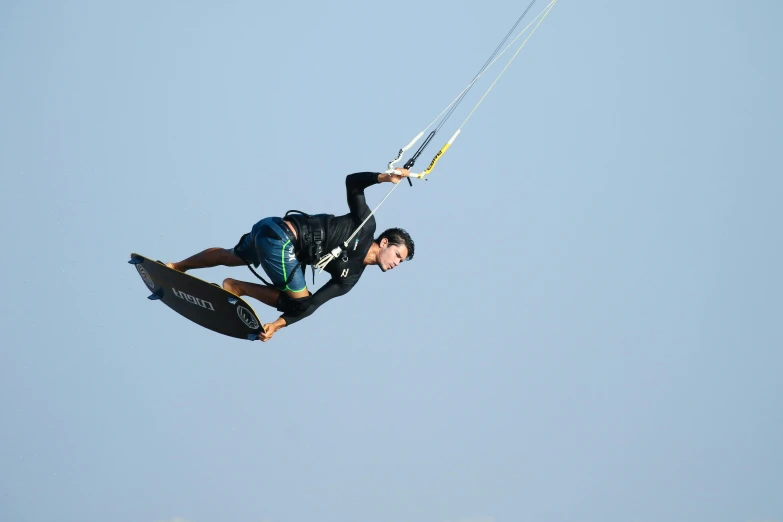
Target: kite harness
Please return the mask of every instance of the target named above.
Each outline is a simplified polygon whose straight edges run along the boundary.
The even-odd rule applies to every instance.
[[[327,216],[325,214],[313,215],[297,210],[290,210],[285,213],[284,219],[293,214],[301,215],[303,219],[297,221],[299,228],[299,235],[296,241],[301,247],[297,249],[298,253],[298,261],[296,267],[292,270],[285,282],[286,286],[293,278],[296,270],[301,269],[304,273],[306,265],[311,265],[313,273],[313,282],[315,275],[315,265],[322,257],[325,238],[325,230],[324,221]],[[240,257],[255,276],[267,286],[274,287],[274,285],[258,274],[251,264],[245,258]],[[270,228],[262,228],[262,234],[278,239],[282,239]],[[242,242],[247,234],[240,239],[238,245]],[[347,257],[347,252],[343,255]]]

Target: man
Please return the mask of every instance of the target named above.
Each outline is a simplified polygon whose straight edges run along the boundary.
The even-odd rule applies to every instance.
[[[397,169],[394,174],[363,172],[346,176],[346,185],[349,213],[341,216],[322,214],[312,216],[291,210],[284,218],[272,217],[263,219],[253,226],[251,232],[244,235],[233,249],[210,248],[177,263],[166,263],[169,267],[183,272],[193,269],[220,266],[261,265],[272,282],[273,287],[227,278],[223,283],[223,288],[239,296],[250,296],[284,313],[276,321],[264,325],[265,332],[261,334],[261,341],[269,341],[276,331],[310,315],[326,301],[347,293],[358,281],[367,265],[377,265],[384,273],[414,256],[414,243],[407,231],[397,228],[388,229],[374,240],[375,220],[365,200],[364,189],[371,185],[383,182],[398,183],[410,174],[407,169]],[[332,251],[338,255],[323,268],[332,278],[313,295],[308,291],[304,277],[304,265],[314,265]],[[359,229],[346,248],[343,244]]]

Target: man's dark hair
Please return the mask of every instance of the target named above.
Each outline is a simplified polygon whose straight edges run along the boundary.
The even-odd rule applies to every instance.
[[[412,260],[414,253],[414,243],[411,237],[404,229],[398,228],[390,228],[383,232],[374,242],[378,244],[385,238],[387,239],[389,244],[394,245],[403,245],[407,248],[408,252],[407,260]]]

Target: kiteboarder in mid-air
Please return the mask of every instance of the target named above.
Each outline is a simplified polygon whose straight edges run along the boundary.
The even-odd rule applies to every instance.
[[[283,217],[268,217],[257,222],[249,233],[245,234],[234,248],[209,248],[178,263],[167,263],[168,267],[181,271],[218,266],[261,266],[271,280],[271,284],[264,285],[227,278],[223,281],[223,288],[239,296],[250,296],[282,312],[281,316],[273,322],[265,325],[260,337],[264,341],[270,340],[276,331],[308,316],[328,300],[346,294],[359,280],[366,266],[377,265],[384,273],[414,256],[414,242],[404,229],[391,228],[374,238],[376,228],[375,217],[365,201],[364,189],[380,182],[398,183],[410,174],[408,170],[400,168],[391,173],[362,172],[348,175],[345,180],[349,213],[339,216],[328,214],[309,215],[298,211],[290,211]],[[313,294],[308,291],[304,276],[305,265],[322,268],[331,275],[331,279]]]
[[[346,177],[349,213],[339,216],[323,214],[311,215],[291,210],[284,216],[261,219],[232,249],[210,248],[177,263],[161,263],[133,253],[129,262],[135,266],[144,283],[152,292],[148,299],[159,300],[185,317],[211,330],[237,338],[269,340],[277,330],[309,316],[326,301],[346,293],[357,283],[367,265],[377,265],[385,271],[414,256],[414,244],[407,232],[398,228],[388,229],[374,239],[376,209],[371,211],[366,204],[364,190],[371,185],[387,181],[394,184],[382,203],[398,186],[402,178],[426,179],[515,58],[551,11],[557,0],[553,0],[506,46],[508,40],[536,1],[532,1],[471,81],[452,102],[407,144],[401,148],[384,173],[357,172]],[[419,173],[410,172],[418,158],[451,116],[477,81],[499,57],[516,44],[518,49],[449,139],[434,156],[426,169]],[[223,289],[181,272],[218,265],[233,266],[247,265],[266,285],[230,279],[223,280]],[[240,296],[251,296],[281,311],[282,315],[272,323],[262,325],[256,314]],[[305,265],[330,273],[331,279],[313,294],[308,289],[304,277]],[[393,166],[422,138],[418,148],[399,170]],[[272,282],[267,282],[252,269],[261,266]]]

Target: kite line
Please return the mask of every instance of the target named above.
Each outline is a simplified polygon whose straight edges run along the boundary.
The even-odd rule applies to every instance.
[[[440,159],[452,145],[463,128],[531,38],[558,0],[551,0],[547,5],[504,49],[500,51],[516,28],[537,1],[532,0],[528,6],[471,81],[437,116],[404,147],[400,149],[396,157],[388,163],[388,169],[384,172],[393,175],[396,171],[395,164],[401,160],[405,152],[415,145],[434,124],[439,121],[438,125],[431,131],[416,151],[404,164],[404,169],[411,169],[419,157],[474,85],[494,63],[520,39],[523,35],[527,34],[515,52],[454,133],[435,155],[425,170],[419,173],[409,173],[408,182],[412,187],[411,177],[425,180]],[[314,267],[319,269],[319,273],[335,258],[345,255],[349,244],[367,222],[375,213],[397,187],[397,182],[381,201],[343,244],[338,246],[318,261]]]

